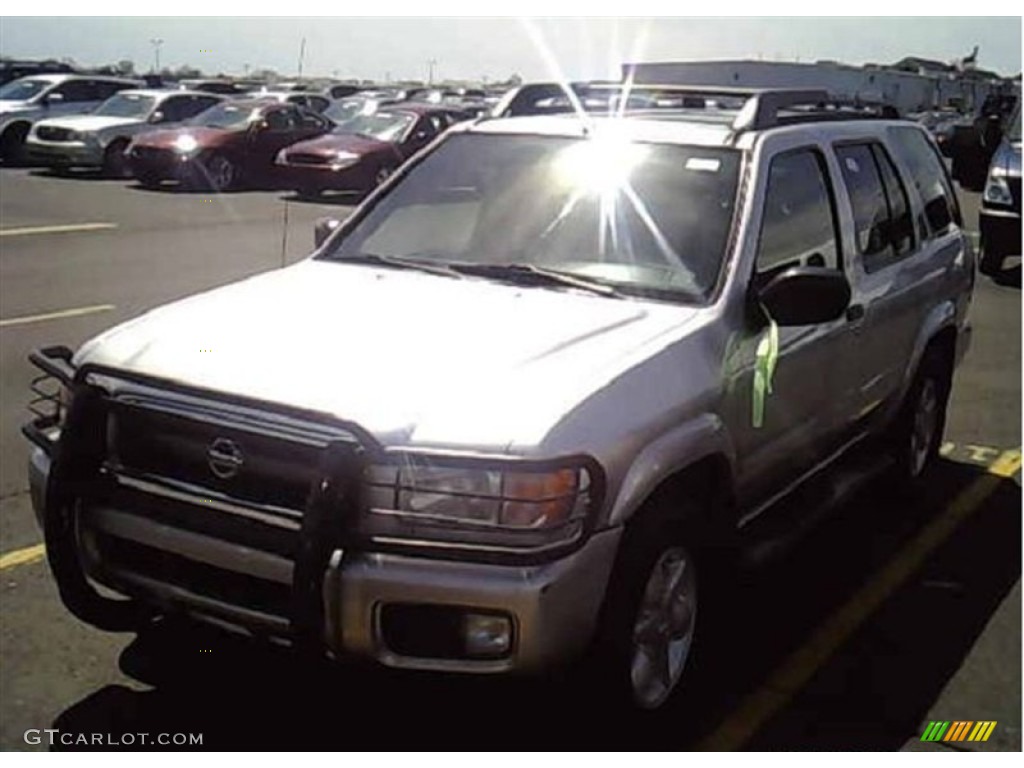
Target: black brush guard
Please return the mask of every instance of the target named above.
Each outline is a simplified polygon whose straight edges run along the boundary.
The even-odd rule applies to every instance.
[[[99,376],[211,400],[211,393],[167,380],[91,365],[73,368],[70,350],[64,347],[49,347],[30,354],[30,362],[71,391],[70,403],[58,440],[51,435],[59,420],[56,410],[49,414],[34,409],[36,417],[22,428],[23,434],[51,458],[43,517],[44,539],[48,560],[63,602],[77,618],[106,631],[128,631],[142,628],[156,612],[138,601],[105,598],[90,584],[78,554],[77,517],[81,503],[95,496],[106,449],[107,392],[93,382]],[[337,425],[356,438],[357,442],[337,440],[329,443],[323,452],[320,468],[308,494],[294,562],[290,620],[294,646],[301,651],[322,654],[326,651],[324,636],[323,579],[334,550],[347,551],[355,542],[361,500],[361,479],[368,455],[380,450],[373,438],[356,426],[326,415],[245,398],[220,395],[216,398],[230,404]],[[42,400],[51,399],[58,408],[56,397],[43,395]]]

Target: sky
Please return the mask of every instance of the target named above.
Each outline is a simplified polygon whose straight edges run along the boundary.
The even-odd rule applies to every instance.
[[[304,71],[309,75],[367,79],[426,79],[432,60],[435,79],[503,80],[515,73],[526,79],[549,79],[559,68],[568,79],[615,77],[623,60],[656,61],[738,58],[809,61],[832,59],[854,64],[894,62],[907,54],[946,61],[966,56],[976,44],[980,47],[978,65],[1007,75],[1021,71],[1021,17],[813,18],[552,18],[529,20],[514,18],[426,18],[19,17],[0,18],[0,54],[17,58],[70,57],[81,65],[98,65],[131,58],[139,72],[148,71],[155,60],[152,39],[161,39],[160,66],[194,65],[206,72],[243,73],[246,64],[252,70],[266,68],[295,75],[303,38],[305,42]]]

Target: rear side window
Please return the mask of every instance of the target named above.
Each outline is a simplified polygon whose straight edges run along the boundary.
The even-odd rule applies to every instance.
[[[756,266],[758,276],[770,275],[788,267],[802,265],[839,268],[839,254],[836,225],[829,182],[823,159],[817,151],[808,149],[786,153],[775,157],[770,165]]]
[[[853,210],[857,251],[862,258],[865,271],[873,272],[909,254],[913,249],[913,231],[906,195],[883,149],[875,142],[837,147],[836,153]]]
[[[938,153],[919,130],[909,127],[893,127],[888,131],[894,147],[910,172],[911,178],[924,204],[924,213],[930,235],[935,236],[946,234],[954,223],[959,225],[962,221],[951,183]]]

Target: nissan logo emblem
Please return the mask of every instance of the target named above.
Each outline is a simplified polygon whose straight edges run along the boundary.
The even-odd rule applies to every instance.
[[[241,450],[235,442],[226,438],[217,438],[210,445],[207,455],[209,468],[216,477],[223,479],[229,479],[236,476],[245,461]]]

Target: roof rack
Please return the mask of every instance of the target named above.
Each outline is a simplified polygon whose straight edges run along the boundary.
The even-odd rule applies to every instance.
[[[706,109],[714,107],[724,111],[737,111],[731,126],[733,134],[799,123],[865,119],[897,119],[901,116],[893,106],[876,101],[836,98],[823,89],[775,88],[742,88],[723,86],[696,86],[676,84],[648,84],[593,82],[566,83],[546,82],[526,84],[507,92],[491,113],[491,117],[569,113],[581,109],[587,112],[599,112],[612,107],[625,113],[639,111]],[[625,97],[625,104],[615,101]]]

